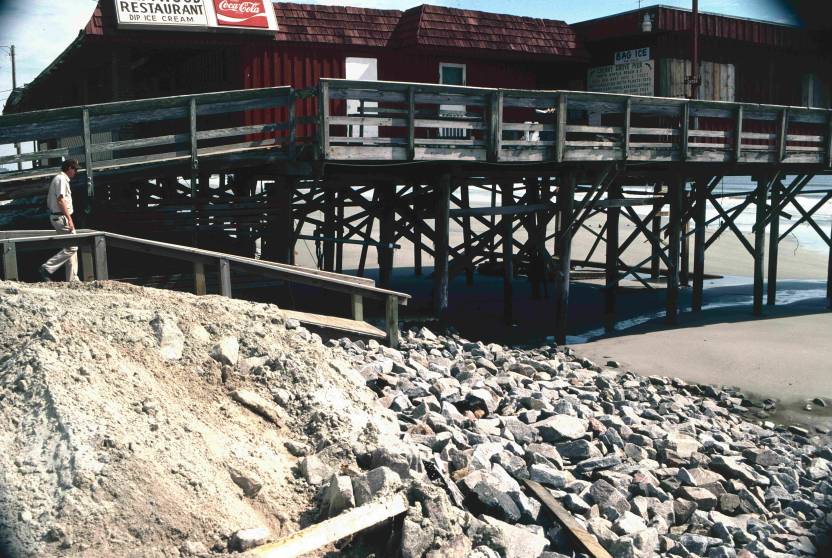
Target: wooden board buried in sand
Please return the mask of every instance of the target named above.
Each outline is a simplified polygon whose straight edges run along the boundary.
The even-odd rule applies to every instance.
[[[287,319],[295,319],[305,325],[359,334],[377,338],[386,338],[385,332],[365,322],[345,318],[314,314],[290,310],[281,309],[281,311]]]

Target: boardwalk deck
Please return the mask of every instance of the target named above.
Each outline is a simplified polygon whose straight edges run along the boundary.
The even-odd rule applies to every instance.
[[[369,249],[376,249],[382,287],[389,282],[396,251],[404,241],[413,245],[415,273],[421,274],[423,253],[434,258],[434,308],[440,316],[448,305],[447,288],[454,275],[464,272],[469,285],[478,266],[501,264],[505,279],[505,318],[511,322],[512,277],[521,270],[537,283],[557,274],[557,338],[565,338],[571,261],[571,238],[580,231],[595,236],[587,261],[604,242],[607,326],[613,327],[616,292],[621,279],[630,276],[653,288],[642,276],[644,266],[668,276],[668,317],[672,320],[678,310],[677,289],[688,284],[689,237],[694,239],[692,281],[695,311],[701,307],[705,251],[728,229],[747,248],[753,263],[755,309],[761,313],[767,268],[771,304],[776,298],[777,243],[801,223],[809,224],[832,251],[832,231],[824,231],[813,217],[832,195],[829,187],[807,188],[814,176],[832,173],[832,110],[569,91],[540,91],[322,79],[314,92],[286,87],[233,91],[65,108],[0,117],[0,145],[37,142],[37,150],[0,157],[0,164],[23,168],[0,173],[0,200],[42,193],[64,157],[80,159],[89,202],[86,206],[108,230],[181,238],[195,245],[211,242],[237,254],[222,258],[191,251],[197,290],[204,290],[204,266],[219,263],[221,291],[231,294],[228,268],[265,270],[253,260],[255,239],[260,239],[266,258],[293,264],[296,241],[312,240],[320,247],[319,266],[329,272],[343,269],[344,245],[362,245],[357,275],[365,273]],[[759,186],[731,208],[716,187],[724,176],[751,176]],[[305,270],[293,277],[351,293],[357,283]],[[747,207],[756,207],[755,242],[748,242],[736,221]],[[106,243],[151,253],[170,249],[148,241],[140,246],[111,234]],[[634,264],[625,254],[641,238],[653,249],[649,258]],[[318,107],[316,117],[295,118],[295,107],[300,101]],[[2,256],[8,267],[23,244],[6,242]],[[478,189],[490,196],[491,204],[475,206],[471,193]],[[448,231],[453,222],[463,230],[463,242],[455,245]],[[808,209],[796,198],[811,192],[821,199]],[[397,319],[398,304],[387,304],[387,330]],[[632,232],[622,239],[614,228],[621,221],[632,225]],[[587,226],[588,219],[608,217],[600,232]],[[763,263],[766,228],[771,228],[768,266]],[[315,131],[313,137],[298,137],[300,124]],[[291,270],[272,267],[271,276],[284,276]],[[793,221],[784,234],[779,231],[780,219]],[[95,248],[91,246],[81,255],[90,262]],[[832,294],[832,256],[827,290]],[[352,300],[354,318],[364,313]],[[636,212],[637,205],[651,208],[646,215]],[[706,208],[718,215],[706,222]]]

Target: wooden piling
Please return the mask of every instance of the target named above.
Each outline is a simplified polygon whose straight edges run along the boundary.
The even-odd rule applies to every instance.
[[[323,269],[327,271],[334,271],[335,267],[334,263],[335,257],[335,241],[334,243],[336,224],[336,204],[335,191],[327,187],[326,183],[321,185],[325,188],[324,197],[324,217],[323,236],[326,239],[322,241],[323,261]]]
[[[393,264],[394,220],[394,206],[395,184],[383,184],[378,186],[379,190],[380,206],[379,225],[380,223],[380,243],[377,247],[377,254],[379,269],[379,286],[383,288],[388,288],[391,280]]]
[[[462,217],[463,222],[464,255],[468,262],[465,268],[466,286],[473,286],[473,274],[474,270],[471,264],[473,256],[471,242],[471,214],[467,214]],[[460,184],[460,197],[463,208],[470,208],[469,187],[467,183]]]
[[[705,245],[706,225],[706,210],[708,181],[702,177],[698,177],[694,184],[694,195],[695,199],[694,204],[694,259],[692,301],[692,311],[697,312],[701,311],[703,302],[704,274]]]
[[[273,253],[276,260],[281,263],[293,263],[293,238],[294,232],[293,228],[292,207],[293,192],[296,186],[296,180],[287,178],[275,182],[273,191],[268,193],[269,197],[274,196],[275,224],[275,229],[272,235],[274,247]]]
[[[676,324],[678,320],[679,302],[678,304],[679,288],[680,244],[684,181],[681,179],[673,179],[669,185],[670,211],[669,222],[668,257],[669,263],[668,267],[666,305],[666,321],[670,324]]]
[[[762,315],[764,283],[765,236],[765,219],[766,205],[768,194],[768,177],[757,177],[757,187],[755,193],[756,211],[754,241],[754,276],[753,299],[753,313],[756,317]]]
[[[609,332],[614,330],[616,307],[616,297],[619,283],[618,276],[619,220],[621,208],[611,205],[607,210],[606,245],[606,253],[605,270],[606,274],[605,287],[605,303],[604,324],[605,330]],[[620,184],[617,180],[610,184],[608,191],[608,199],[615,200],[622,198]]]
[[[437,197],[435,222],[434,263],[434,310],[437,317],[442,317],[448,307],[448,292],[449,280],[448,271],[449,241],[450,197],[451,178],[449,173],[442,173],[439,178],[436,190]]]
[[[556,341],[560,344],[565,344],[568,325],[568,310],[571,264],[572,229],[571,224],[574,202],[574,195],[576,183],[576,171],[571,169],[564,172],[557,196],[557,202],[559,210],[561,230],[559,236],[559,262],[560,266],[556,288],[556,296],[557,304],[555,326]]]
[[[512,283],[513,275],[513,216],[507,212],[501,217],[502,239],[503,281],[503,289],[504,323],[510,326],[513,322],[513,287]],[[502,206],[510,206],[514,204],[513,190],[514,186],[512,182],[507,181],[501,184]]]
[[[767,281],[767,298],[766,302],[768,306],[774,306],[776,302],[777,278],[779,234],[780,212],[779,213],[780,198],[783,187],[781,179],[777,179],[772,183],[771,198],[771,211],[772,213],[770,217],[768,274]],[[760,226],[761,221],[757,220],[757,225]]]
[[[3,253],[3,257],[4,279],[7,281],[19,281],[16,246],[14,242],[9,242],[2,245]]]
[[[651,272],[651,279],[658,280],[660,273],[660,257],[657,245],[651,245],[651,252],[650,266]],[[655,214],[651,222],[652,233],[655,238],[660,238],[661,228],[661,214],[662,202],[657,202],[653,207]],[[662,192],[662,184],[657,182],[654,186],[654,197],[659,198]]]

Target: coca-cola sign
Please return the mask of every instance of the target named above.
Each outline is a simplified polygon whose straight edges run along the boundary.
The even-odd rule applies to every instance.
[[[270,0],[214,0],[217,23],[220,26],[243,27],[249,28],[270,29],[268,14],[268,10],[273,10]]]
[[[113,0],[119,28],[136,29],[217,32],[256,32],[271,33],[279,30],[271,0]]]

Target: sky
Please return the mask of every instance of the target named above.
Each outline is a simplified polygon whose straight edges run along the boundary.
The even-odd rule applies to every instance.
[[[18,86],[31,81],[70,44],[89,19],[96,5],[96,0],[0,0],[0,107],[11,91],[11,65],[7,47],[12,44],[16,45]],[[656,4],[690,8],[691,0],[582,0],[416,0],[306,0],[306,3],[313,3],[403,10],[424,3],[460,8],[560,20],[570,23],[591,19]],[[786,23],[796,23],[791,13],[776,0],[700,0],[700,11]]]

